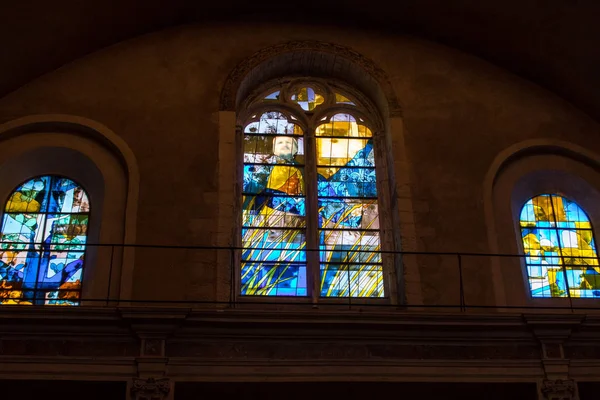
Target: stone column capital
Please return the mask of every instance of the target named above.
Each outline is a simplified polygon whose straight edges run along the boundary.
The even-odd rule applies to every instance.
[[[160,379],[150,378],[144,379],[138,378],[134,378],[132,387],[131,388],[131,400],[166,400],[170,390],[170,382],[168,378],[158,378]]]
[[[577,400],[575,382],[572,380],[567,380],[558,379],[554,380],[544,380],[542,384],[541,391],[544,399],[551,400]]]

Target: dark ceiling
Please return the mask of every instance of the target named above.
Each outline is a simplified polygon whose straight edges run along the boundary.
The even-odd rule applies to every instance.
[[[296,1],[282,0],[226,0],[210,2],[201,0],[105,0],[0,0],[0,97],[38,77],[80,57],[117,42],[143,34],[173,26],[198,22],[240,19],[258,21],[293,21],[321,23],[410,34],[450,46],[478,56],[551,90],[600,121],[600,0],[345,0]]]

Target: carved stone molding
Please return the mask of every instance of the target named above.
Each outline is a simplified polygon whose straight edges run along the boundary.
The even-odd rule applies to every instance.
[[[132,388],[131,389],[131,399],[136,400],[162,400],[166,399],[170,391],[170,383],[168,378],[161,378],[159,379],[149,378],[147,379],[134,379]]]
[[[541,391],[545,399],[550,400],[577,400],[575,384],[574,380],[564,380],[559,379],[555,380],[544,380],[542,386]]]
[[[164,340],[151,338],[142,339],[142,351],[141,356],[148,356],[157,357],[164,356]]]
[[[600,359],[600,346],[596,346],[591,344],[582,344],[580,345],[568,345],[564,347],[565,357],[569,359]]]
[[[533,345],[491,345],[483,346],[417,345],[341,344],[305,342],[301,343],[272,342],[268,343],[246,342],[229,343],[225,342],[206,342],[176,341],[169,343],[167,355],[171,357],[190,357],[202,359],[220,360],[257,360],[261,359],[280,360],[374,360],[438,359],[451,360],[463,359],[476,360],[497,360],[502,359],[517,360],[540,359],[539,348]]]
[[[564,358],[563,355],[562,345],[559,343],[544,343],[543,345],[542,343],[543,349],[543,353],[546,358]]]
[[[401,108],[392,87],[391,82],[385,71],[378,66],[372,61],[358,52],[347,47],[332,43],[317,41],[310,41],[291,41],[264,48],[241,61],[229,74],[225,82],[221,92],[220,105],[219,111],[235,111],[235,99],[238,88],[246,75],[255,67],[267,60],[279,54],[296,51],[311,51],[329,53],[346,59],[360,67],[376,81],[385,95],[388,103],[390,117],[401,116]]]
[[[50,338],[52,339],[40,338],[12,339],[8,340],[0,339],[0,356],[49,356],[72,357],[132,357],[138,354],[139,345],[133,338],[125,338],[120,337],[106,337],[92,341],[79,338]]]

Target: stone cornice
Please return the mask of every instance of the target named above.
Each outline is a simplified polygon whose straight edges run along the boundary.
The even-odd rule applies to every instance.
[[[39,331],[36,327],[43,326],[44,333],[61,332],[77,325],[78,332],[92,332],[96,330],[101,333],[109,327],[112,332],[129,330],[133,326],[172,326],[171,330],[224,329],[234,328],[261,329],[295,329],[299,327],[329,331],[351,329],[365,329],[389,332],[420,330],[443,331],[448,336],[462,332],[494,332],[494,336],[514,337],[516,333],[521,336],[532,330],[547,330],[559,332],[566,330],[600,330],[600,317],[568,314],[533,315],[513,314],[434,313],[372,310],[349,311],[337,310],[333,311],[321,310],[299,311],[291,310],[200,309],[151,307],[75,308],[0,307],[0,334],[15,332],[14,328],[19,327],[18,331],[28,330]]]
[[[0,365],[0,376],[26,377],[28,369],[36,376],[44,376],[60,365],[60,370],[77,376],[112,375],[119,379],[128,374],[144,377],[168,375],[177,379],[210,379],[232,374],[253,379],[256,368],[264,368],[263,374],[274,376],[327,376],[335,378],[345,368],[353,368],[351,375],[371,379],[385,372],[402,379],[410,377],[455,376],[471,379],[493,379],[500,376],[510,380],[553,379],[600,374],[600,319],[594,316],[567,314],[536,315],[510,314],[431,313],[383,310],[343,310],[203,309],[151,307],[71,308],[0,307]],[[570,364],[576,367],[569,372]]]

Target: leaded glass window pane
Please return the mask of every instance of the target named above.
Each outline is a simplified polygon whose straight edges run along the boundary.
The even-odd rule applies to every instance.
[[[362,112],[354,101],[324,84],[306,85],[293,83],[279,86],[280,90],[267,92],[251,105],[267,110],[250,115],[243,128],[243,175],[241,285],[241,295],[282,296],[363,297],[385,297],[381,249],[377,177],[373,133],[363,118],[355,116],[353,111]],[[308,276],[316,278],[310,288]],[[313,112],[320,113],[316,119]]]
[[[0,304],[78,305],[81,298],[81,289],[90,209],[88,197],[84,189],[72,180],[63,177],[51,176],[42,176],[29,180],[21,185],[12,193],[5,206],[0,243]]]
[[[600,269],[592,227],[586,213],[574,202],[562,196],[553,194],[542,194],[531,199],[521,208],[520,219],[521,236],[525,253],[530,290],[533,297],[581,297],[596,298],[600,297]]]
[[[292,101],[297,103],[303,110],[307,111],[311,111],[324,102],[324,96],[311,87],[302,87],[293,93],[291,97]]]
[[[287,117],[277,112],[269,112],[261,115],[259,120],[248,124],[244,131],[244,152],[242,248],[241,295],[289,296],[307,296],[305,239],[306,221],[306,201],[304,175],[304,145],[302,129],[297,125],[288,121]]]
[[[371,131],[349,114],[335,114],[328,123],[320,125],[316,130],[318,185],[320,266],[321,274],[321,297],[384,297],[383,276],[380,254],[379,222],[375,164]]]

